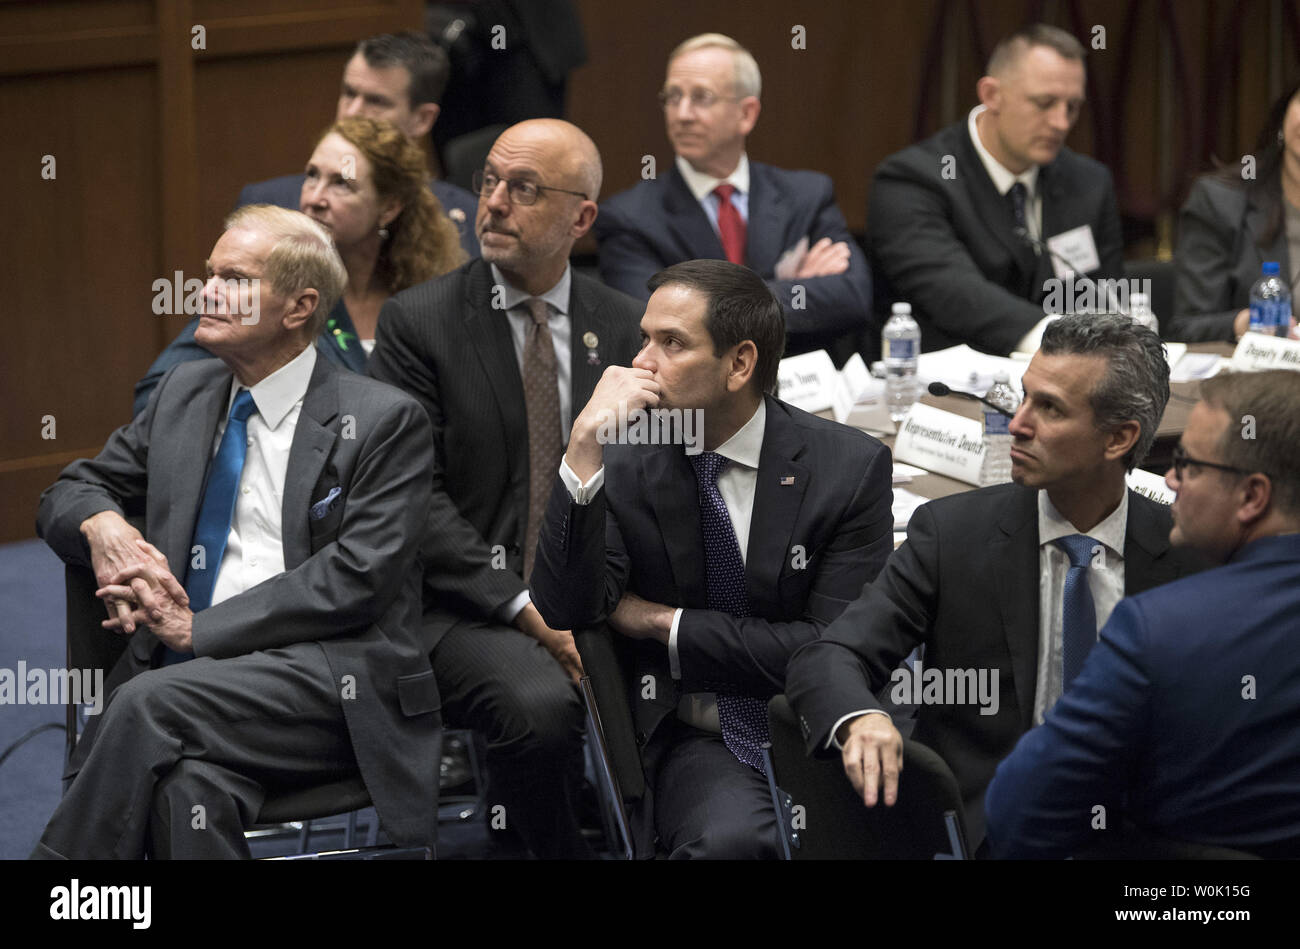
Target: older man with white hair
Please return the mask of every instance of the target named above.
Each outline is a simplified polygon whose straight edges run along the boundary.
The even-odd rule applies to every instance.
[[[419,629],[420,598],[416,551],[428,505],[432,442],[428,419],[416,401],[390,387],[319,360],[312,342],[347,278],[328,233],[302,213],[256,204],[232,213],[210,256],[198,340],[220,359],[178,364],[162,379],[144,412],[112,435],[97,458],[74,462],[42,496],[37,531],[65,561],[93,567],[110,616],[103,626],[131,638],[108,679],[109,703],[79,741],[67,774],[74,779],[32,856],[57,858],[248,857],[243,828],[255,821],[267,797],[360,774],[389,837],[401,846],[432,846],[440,724],[438,691]],[[123,508],[134,498],[145,502],[147,539],[123,519]]]

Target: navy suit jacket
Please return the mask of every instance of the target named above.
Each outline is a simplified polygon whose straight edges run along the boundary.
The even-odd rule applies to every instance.
[[[1141,829],[1172,839],[1300,857],[1300,580],[1300,534],[1259,539],[1243,548],[1228,564],[1120,602],[1078,676],[1041,726],[1025,735],[999,768],[987,794],[988,834],[994,855],[1012,857],[1061,857],[1097,841],[1104,832],[1092,829],[1096,804],[1111,805],[1126,795],[1125,817]],[[1105,823],[1112,831],[1121,826],[1113,810]]]
[[[438,180],[430,180],[430,189],[459,229],[462,246],[470,258],[479,257],[480,251],[474,228],[477,206],[477,198],[469,192],[449,182]],[[305,179],[305,172],[278,177],[247,185],[241,190],[236,207],[259,203],[271,204],[295,210],[299,210],[302,183]]]
[[[743,618],[708,609],[705,562],[696,477],[681,445],[606,445],[604,486],[587,506],[574,503],[558,473],[541,531],[531,587],[533,601],[549,626],[566,630],[600,624],[614,609],[625,591],[684,610],[677,633],[681,681],[672,680],[666,647],[657,641],[636,641],[636,675],[628,690],[641,746],[649,743],[661,722],[675,711],[681,692],[712,691],[769,698],[783,690],[789,655],[802,644],[815,640],[883,566],[892,548],[891,454],[880,442],[864,433],[809,414],[769,396],[754,499],[745,572],[751,615]],[[657,683],[652,695],[643,687],[647,674]]]
[[[871,326],[871,277],[867,262],[835,202],[831,179],[817,172],[785,170],[751,161],[745,263],[767,282],[785,309],[786,329],[789,334],[843,334]],[[691,259],[727,259],[719,238],[674,163],[666,173],[605,200],[593,228],[599,245],[599,269],[605,283],[641,300],[648,299],[647,281],[660,269]],[[851,255],[849,270],[839,275],[799,280],[776,280],[773,273],[779,257],[806,236],[810,246],[823,237],[848,243]],[[803,300],[797,299],[795,285],[803,286]]]
[[[873,180],[868,217],[868,242],[882,313],[892,301],[909,301],[922,331],[922,348],[927,351],[964,343],[984,352],[1005,355],[1045,316],[1043,280],[1055,276],[1046,250],[1039,256],[1023,238],[1016,236],[1014,217],[1008,201],[999,195],[976,151],[964,120],[887,158],[878,166]],[[1120,220],[1110,172],[1097,161],[1063,147],[1054,161],[1040,168],[1038,186],[1042,196],[1042,235],[1044,240],[1086,224],[1090,226],[1101,265],[1088,278],[1123,278],[1123,248]]]

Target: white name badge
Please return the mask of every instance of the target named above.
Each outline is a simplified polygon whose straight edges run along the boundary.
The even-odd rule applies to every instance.
[[[929,470],[978,487],[983,451],[983,421],[958,415],[917,402],[899,425],[894,447],[894,459]]]
[[[1243,336],[1234,352],[1231,363],[1232,368],[1237,371],[1256,371],[1274,369],[1285,369],[1300,370],[1300,340],[1254,333],[1248,333]]]
[[[1139,469],[1135,469],[1126,475],[1127,487],[1148,498],[1162,504],[1172,505],[1177,493],[1169,489],[1163,477],[1153,473]]]
[[[778,367],[779,396],[782,400],[810,413],[815,413],[833,408],[842,397],[838,391],[839,375],[829,354],[824,350],[783,358]]]
[[[1052,265],[1057,279],[1064,279],[1073,273],[1081,275],[1100,268],[1100,260],[1090,225],[1084,225],[1061,233],[1046,240],[1047,247],[1052,251]]]

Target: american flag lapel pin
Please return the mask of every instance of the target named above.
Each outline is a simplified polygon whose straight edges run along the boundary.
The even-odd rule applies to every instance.
[[[782,486],[793,486],[795,482],[795,476],[786,475],[781,477],[778,482]]]

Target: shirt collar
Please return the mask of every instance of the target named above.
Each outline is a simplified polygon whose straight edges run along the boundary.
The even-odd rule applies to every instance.
[[[250,390],[259,415],[270,430],[276,429],[294,406],[305,397],[316,362],[316,347],[313,341],[296,357],[254,385]],[[236,376],[232,381],[227,408],[227,418],[236,395],[243,387]]]
[[[987,109],[982,103],[972,109],[968,117],[968,130],[975,149],[982,163],[1000,194],[1005,195],[1017,181],[1024,183],[1031,199],[1034,195],[1040,166],[1034,165],[1017,176],[1007,169],[986,149],[979,136],[977,125],[977,116]]]
[[[699,201],[703,201],[719,184],[726,183],[732,184],[738,192],[748,195],[750,187],[749,165],[746,153],[742,153],[739,162],[735,170],[727,178],[718,179],[695,169],[681,156],[676,157],[676,166],[694,197]]]
[[[1114,511],[1086,534],[1123,559],[1125,541],[1129,491],[1125,489],[1120,502]],[[1060,538],[1080,533],[1053,505],[1046,490],[1038,490],[1039,538],[1040,546],[1045,546]]]
[[[569,314],[571,281],[571,267],[566,263],[565,269],[558,282],[539,297],[547,302],[561,315]],[[510,284],[495,264],[490,264],[494,284],[504,287],[504,310],[510,310],[525,303],[532,296]]]
[[[720,455],[737,464],[753,469],[758,469],[765,429],[766,406],[764,398],[750,419],[727,440],[714,451]]]

